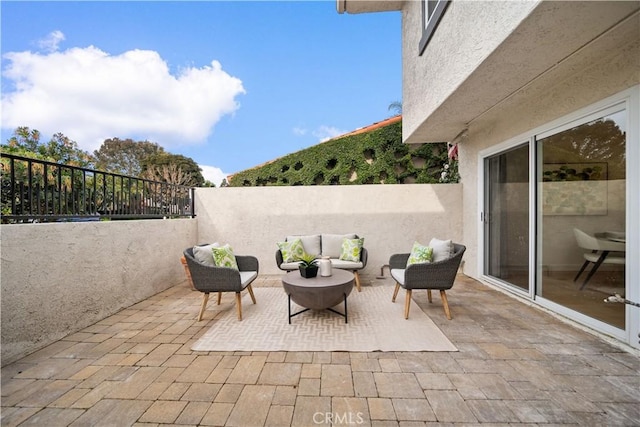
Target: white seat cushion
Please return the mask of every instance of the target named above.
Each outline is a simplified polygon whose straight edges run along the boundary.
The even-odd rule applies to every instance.
[[[282,263],[280,266],[281,269],[286,270],[297,270],[299,267],[300,263],[298,262],[290,262],[288,263]]]
[[[258,273],[255,271],[241,271],[240,273],[241,283],[243,287],[257,277]]]
[[[391,269],[390,273],[391,273],[392,278],[402,285],[404,285],[405,277],[405,269]]]
[[[337,259],[330,259],[333,268],[342,269],[350,269],[354,270],[363,268],[363,263],[361,262],[356,262]]]

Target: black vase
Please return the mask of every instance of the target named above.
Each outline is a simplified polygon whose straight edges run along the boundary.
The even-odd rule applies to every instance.
[[[318,270],[318,266],[313,265],[315,266],[310,266],[306,267],[304,266],[299,266],[299,270],[302,277],[307,278],[312,278],[317,276]]]

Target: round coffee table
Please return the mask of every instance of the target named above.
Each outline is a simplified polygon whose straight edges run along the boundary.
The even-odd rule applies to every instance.
[[[323,277],[319,275],[314,278],[303,278],[298,270],[292,271],[283,276],[282,281],[284,289],[288,296],[288,303],[289,325],[291,322],[291,318],[309,310],[322,310],[326,309],[342,316],[345,318],[345,323],[348,323],[347,310],[347,297],[352,291],[354,283],[354,276],[352,272],[344,270],[334,269],[331,276]],[[295,313],[291,314],[291,302],[292,300],[297,304],[305,308]],[[344,302],[344,313],[340,313],[332,308],[341,302]]]

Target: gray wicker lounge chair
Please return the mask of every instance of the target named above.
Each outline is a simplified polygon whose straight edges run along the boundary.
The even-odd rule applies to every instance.
[[[233,268],[210,266],[203,264],[194,258],[193,248],[184,249],[184,255],[190,272],[193,285],[196,290],[204,293],[203,301],[200,312],[198,316],[198,321],[202,320],[203,315],[208,301],[209,293],[214,292],[218,293],[217,304],[221,304],[221,296],[222,292],[235,292],[238,320],[242,320],[241,291],[246,288],[254,304],[256,303],[255,297],[252,289],[251,284],[258,276],[259,265],[256,257],[237,255],[235,256],[239,270]]]
[[[466,247],[462,245],[453,243],[454,252],[451,257],[443,261],[429,263],[413,264],[407,267],[407,261],[410,255],[409,253],[403,254],[395,254],[390,257],[389,264],[392,276],[396,282],[395,288],[392,301],[395,302],[400,286],[406,289],[405,312],[404,310],[405,319],[408,319],[411,300],[412,289],[426,289],[428,292],[428,299],[431,304],[432,301],[431,290],[439,290],[441,296],[446,317],[450,320],[451,316],[445,291],[452,287]]]

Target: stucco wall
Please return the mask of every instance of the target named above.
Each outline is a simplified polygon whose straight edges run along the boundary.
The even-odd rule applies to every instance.
[[[15,360],[185,280],[184,272],[180,259],[183,249],[195,244],[217,241],[230,243],[237,254],[250,254],[258,256],[261,274],[281,274],[275,263],[276,243],[289,234],[338,233],[354,232],[365,238],[365,245],[369,252],[369,263],[362,275],[377,276],[392,253],[409,251],[415,239],[426,244],[432,237],[449,238],[462,243],[461,203],[462,189],[460,184],[423,185],[393,185],[292,187],[204,188],[196,189],[196,219],[125,221],[15,225],[1,225],[1,295],[2,365]]]
[[[631,16],[639,10],[638,2],[563,2],[534,0],[521,2],[499,1],[462,1],[450,3],[423,54],[419,56],[418,45],[422,32],[420,2],[405,2],[403,10],[403,139],[411,143],[445,141],[451,141],[471,123],[488,111],[544,80],[549,83],[548,77],[553,76],[553,84],[571,84],[572,76],[621,52],[637,59],[638,51],[630,50],[629,40],[637,37],[637,20]],[[596,80],[591,82],[591,86],[599,84]],[[562,103],[572,102],[563,98]]]
[[[184,270],[180,262],[182,250],[196,240],[196,219],[157,220],[5,225],[1,225],[1,356],[3,365],[38,349],[185,280]]]
[[[406,1],[402,10],[403,90],[403,135],[405,139],[413,134],[416,129],[438,109],[442,107],[451,96],[512,32],[517,25],[536,7],[537,1],[509,2],[500,1],[494,2],[473,2],[469,1],[451,2],[423,54],[419,56],[418,46],[422,35],[422,1]],[[469,118],[466,111],[452,111],[444,120],[438,120],[430,128],[430,132],[440,134],[441,138],[432,138],[414,142],[422,142],[449,141],[464,128]],[[481,86],[477,85],[466,92],[473,95],[473,102],[465,103],[469,106],[486,102],[488,97],[501,92],[502,88],[488,87],[497,83],[487,81]]]
[[[449,238],[462,243],[461,202],[461,186],[457,184],[443,184],[433,185],[412,184],[404,185],[320,186],[226,188],[196,190],[196,213],[198,220],[198,243],[229,242],[237,254],[250,254],[259,258],[261,274],[279,274],[275,261],[276,243],[283,240],[285,236],[296,234],[347,233],[353,232],[364,238],[369,255],[368,266],[361,274],[372,276],[380,274],[381,267],[387,263],[391,254],[401,252],[409,252],[415,240],[427,244],[432,237]]]

